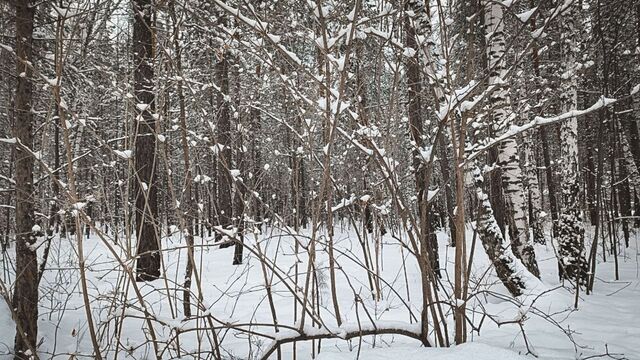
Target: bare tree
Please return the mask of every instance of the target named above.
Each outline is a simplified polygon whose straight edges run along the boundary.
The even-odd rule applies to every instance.
[[[148,281],[157,279],[160,275],[160,260],[158,230],[158,196],[156,168],[157,164],[156,153],[156,131],[157,121],[155,112],[154,70],[153,63],[154,59],[153,44],[152,17],[154,8],[151,0],[133,0],[134,20],[133,39],[134,69],[134,85],[136,101],[136,110],[135,127],[137,131],[135,138],[135,183],[137,258],[137,281]]]
[[[515,255],[524,263],[528,270],[536,276],[540,276],[534,250],[529,235],[529,228],[525,210],[526,206],[525,197],[522,180],[522,171],[520,165],[516,140],[512,138],[501,142],[498,148],[498,159],[497,163],[501,169],[503,193],[507,207],[507,216],[511,241],[511,246]],[[497,135],[502,135],[510,124],[509,116],[513,111],[509,93],[508,83],[504,79],[507,73],[505,54],[506,43],[505,34],[505,22],[503,16],[503,5],[495,2],[485,1],[484,5],[487,45],[487,52],[489,75],[489,86],[495,87],[490,96],[490,100],[492,107],[492,126]]]
[[[16,145],[14,158],[16,199],[15,215],[16,221],[16,277],[13,296],[14,317],[16,324],[15,359],[28,359],[35,355],[38,327],[38,260],[35,246],[39,232],[34,217],[35,194],[33,181],[34,159],[30,151],[25,151],[24,147],[33,149],[33,111],[34,95],[33,76],[34,52],[33,35],[36,6],[32,1],[14,1],[16,12],[16,64],[17,84],[15,99],[15,113],[14,136],[21,145]]]
[[[232,162],[231,134],[230,103],[229,79],[230,53],[226,48],[226,44],[222,43],[216,51],[217,60],[216,69],[217,80],[219,84],[220,88],[217,99],[217,155],[218,159],[217,170],[217,191],[218,213],[219,226],[226,229],[232,225],[233,209],[232,197],[233,189],[233,181],[230,173]],[[221,19],[221,24],[226,27],[227,24],[226,17],[223,15]],[[228,247],[233,244],[230,242],[224,242],[220,247]],[[221,238],[218,232],[218,240],[222,239]]]
[[[561,147],[561,155],[563,167],[562,200],[562,208],[555,226],[555,234],[558,240],[558,256],[560,269],[559,274],[561,278],[571,279],[580,284],[586,283],[587,265],[584,254],[584,231],[579,199],[580,192],[578,160],[577,118],[573,117],[561,124],[561,132],[563,140]],[[576,27],[578,3],[574,1],[564,15],[562,22],[562,39],[563,73],[570,74],[562,83],[562,92],[561,96],[562,110],[568,112],[577,110],[577,87],[576,66],[578,51],[578,28]]]

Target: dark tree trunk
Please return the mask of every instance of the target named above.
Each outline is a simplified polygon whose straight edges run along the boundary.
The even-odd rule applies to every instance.
[[[234,254],[232,262],[233,266],[242,264],[244,247],[244,226],[245,204],[244,200],[246,187],[242,176],[246,176],[247,170],[244,153],[245,153],[244,140],[244,136],[245,130],[239,116],[234,115],[235,121],[235,129],[234,133],[236,137],[233,142],[235,155],[235,168],[239,171],[241,176],[233,180],[233,186],[234,190],[233,199],[233,209],[236,231],[236,242],[234,248]],[[234,94],[234,108],[240,109],[241,86],[240,73],[236,65],[233,71],[233,78],[235,83]]]
[[[238,265],[242,264],[244,247],[243,242],[245,206],[244,198],[245,196],[245,185],[241,179],[237,179],[235,183],[234,206],[235,207],[237,234],[237,241],[235,245],[233,261],[233,265]],[[239,130],[238,146],[236,150],[236,164],[241,174],[245,174],[246,170],[246,164],[245,166],[243,151],[242,130]]]
[[[628,140],[630,150],[633,157],[634,162],[636,163],[636,167],[640,169],[640,137],[636,120],[631,119],[627,121],[621,121],[624,133]],[[640,96],[639,94],[634,96]]]
[[[158,206],[156,176],[156,138],[155,134],[156,122],[154,117],[155,101],[154,91],[153,48],[152,20],[153,6],[151,0],[134,0],[133,50],[134,54],[134,87],[137,104],[135,124],[138,129],[135,139],[135,164],[136,178],[135,185],[137,256],[137,281],[149,281],[157,279],[160,275],[160,264],[159,241],[156,229],[158,214]]]
[[[434,253],[433,238],[428,235],[430,229],[429,218],[428,186],[427,169],[424,165],[421,152],[424,147],[424,135],[421,102],[422,89],[421,82],[421,69],[418,57],[414,56],[406,61],[407,72],[409,133],[415,147],[412,153],[412,165],[414,173],[419,223],[420,228],[418,232],[419,244],[421,253],[418,260],[423,278],[421,283],[423,297],[421,317],[422,325],[422,336],[426,339],[428,332],[429,305],[428,300],[428,295],[431,290],[430,283],[434,282],[434,270],[437,266],[437,250]],[[428,20],[428,9],[420,1],[411,1],[407,3],[407,8],[413,11],[416,15],[413,25],[408,17],[404,19],[405,45],[419,52],[419,47],[416,40],[417,36],[430,35],[431,26]]]
[[[634,211],[633,215],[637,217],[639,217],[640,215],[640,197],[638,194],[638,189],[634,189]],[[634,227],[636,228],[640,228],[640,218],[635,218],[637,219],[634,222]]]
[[[553,172],[553,168],[551,164],[550,151],[549,146],[550,148],[549,142],[547,136],[545,126],[539,128],[539,135],[542,140],[542,150],[545,169],[545,174],[548,191],[549,202],[552,221],[556,221],[558,217],[558,204],[556,194],[556,183]]]
[[[262,158],[262,151],[259,136],[255,136],[262,132],[261,127],[261,111],[253,106],[250,111],[252,133],[256,135],[251,137],[250,143],[253,169],[253,181],[252,179],[253,190],[262,196],[263,171]],[[252,216],[254,221],[261,230],[262,228],[261,222],[262,220],[262,204],[258,201],[253,202]],[[262,86],[261,76],[262,78],[261,65],[257,64],[255,70],[255,75],[258,81],[255,101],[258,105],[260,104],[259,100],[260,90]],[[299,217],[297,213],[295,217]]]
[[[216,71],[220,88],[220,92],[217,99],[218,109],[217,139],[218,145],[218,158],[217,175],[218,191],[217,195],[218,207],[218,216],[219,226],[226,229],[232,225],[232,181],[230,173],[231,160],[231,126],[229,108],[229,62],[227,53],[222,53],[220,58],[216,66]],[[220,247],[226,247],[231,246],[231,243],[226,242]],[[221,236],[217,236],[217,241],[221,240]]]
[[[502,170],[497,167],[488,174],[489,180],[489,199],[493,211],[493,215],[503,237],[505,236],[506,227],[505,222],[505,206],[503,193],[502,174]],[[491,166],[497,163],[498,159],[498,153],[497,148],[494,147],[488,151],[488,162]]]
[[[556,221],[558,217],[558,204],[556,196],[556,189],[555,180],[553,174],[553,169],[551,165],[550,148],[545,126],[539,128],[537,138],[541,142],[542,157],[544,168],[545,178],[547,186],[552,222]],[[533,70],[539,86],[540,86],[539,82],[541,78],[540,67],[540,58],[537,45],[534,45],[532,54]],[[532,27],[535,28],[535,20],[533,20]],[[545,195],[540,186],[541,195]],[[544,209],[544,198],[542,198],[542,205]],[[531,3],[533,7],[533,1]]]
[[[34,197],[33,176],[34,158],[18,144],[15,149],[15,177],[16,199],[15,213],[16,219],[16,261],[15,265],[16,275],[12,306],[15,312],[16,333],[15,344],[15,359],[27,359],[32,357],[27,353],[35,351],[37,338],[38,300],[38,290],[37,279],[38,275],[37,252],[29,247],[36,242],[34,214]],[[24,72],[25,76],[17,76],[17,85],[15,99],[15,114],[14,135],[21,144],[29,149],[33,148],[33,118],[32,107],[33,99],[32,68],[25,62],[35,63],[33,56],[33,34],[35,6],[31,1],[21,1],[15,1],[16,11],[16,75]]]
[[[181,202],[180,211],[182,211],[182,231],[185,237],[187,248],[187,259],[185,269],[185,273],[183,291],[183,310],[185,318],[192,316],[191,307],[191,287],[193,272],[195,267],[194,258],[194,230],[198,229],[197,222],[194,226],[194,220],[197,216],[195,209],[195,205],[197,201],[197,184],[195,189],[196,197],[194,201],[193,180],[193,176],[191,164],[191,157],[188,139],[186,117],[186,103],[183,88],[183,81],[179,79],[176,84],[176,91],[178,96],[181,143],[183,150],[184,180],[184,184],[182,188],[183,195]],[[179,26],[175,10],[175,1],[171,1],[169,5],[169,14],[171,18],[173,30],[173,44],[175,53],[174,64],[176,70],[181,79],[183,75],[182,68],[182,50],[180,44],[180,37]]]
[[[593,160],[595,156],[592,145],[595,140],[593,137],[594,134],[591,129],[595,130],[592,124],[588,124],[588,129],[589,127],[586,144],[586,169],[585,173],[586,187],[586,197],[589,214],[590,222],[592,225],[596,223],[597,212],[596,205],[596,182],[595,165]]]
[[[429,205],[427,199],[427,170],[424,165],[420,151],[424,146],[424,132],[422,124],[421,96],[422,90],[420,72],[420,66],[416,56],[407,61],[408,100],[409,132],[415,148],[412,154],[412,166],[415,172],[415,186],[417,194],[417,203],[420,227],[421,243],[425,243],[424,249],[427,249],[427,254],[422,255],[429,257],[433,269],[436,262],[435,257],[438,253],[433,254],[433,246],[425,244],[431,240],[428,235],[431,227],[429,223]],[[415,39],[416,32],[406,19],[406,45],[411,48],[418,49]]]

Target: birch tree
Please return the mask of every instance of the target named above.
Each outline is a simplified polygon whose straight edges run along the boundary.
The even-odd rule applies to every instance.
[[[580,193],[578,153],[578,124],[575,116],[561,123],[561,136],[563,140],[561,144],[562,178],[562,206],[558,219],[555,224],[555,235],[558,243],[559,271],[560,278],[573,280],[580,284],[586,283],[587,265],[584,253],[584,229],[579,199]],[[579,4],[575,1],[570,4],[561,21],[562,73],[562,82],[561,107],[564,113],[577,110],[577,59],[579,52],[578,33],[579,29],[576,25]]]
[[[538,277],[540,276],[534,250],[529,234],[529,228],[526,213],[526,199],[522,182],[522,173],[518,153],[518,146],[514,137],[499,143],[497,164],[501,170],[503,192],[507,206],[507,215],[511,245],[514,254],[520,259],[531,273]],[[497,135],[502,135],[512,122],[513,111],[510,100],[509,87],[506,77],[507,72],[505,46],[506,48],[505,29],[505,20],[503,16],[503,4],[492,1],[484,1],[487,48],[487,53],[489,76],[488,87],[495,87],[490,96],[492,123],[492,127]]]

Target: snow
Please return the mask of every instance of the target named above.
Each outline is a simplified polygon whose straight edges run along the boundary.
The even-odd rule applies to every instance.
[[[270,38],[272,42],[273,41],[276,44],[280,42],[281,38],[282,37],[272,34],[268,34],[269,40]]]
[[[17,142],[17,138],[0,138],[0,142],[12,144],[16,144]]]
[[[27,244],[27,247],[30,251],[35,252],[44,244],[47,239],[48,238],[44,236],[40,236],[36,238],[36,241],[30,244]]]
[[[421,157],[424,162],[428,163],[431,161],[431,157],[433,146],[431,145],[426,145],[422,148],[420,148],[418,149]]]
[[[436,190],[428,190],[427,193],[427,201],[430,202],[435,198],[440,191],[439,189],[434,189]]]
[[[340,56],[342,57],[336,59],[337,64],[338,66],[338,70],[340,71],[344,71],[345,64],[346,58],[346,56],[342,55],[344,56]]]
[[[519,360],[530,359],[527,357],[519,355],[515,352],[484,344],[478,343],[468,343],[446,349],[434,348],[423,348],[415,346],[402,345],[398,346],[384,347],[371,349],[367,348],[363,349],[360,355],[360,359],[377,360],[399,359],[452,360]],[[317,358],[319,360],[336,360],[351,359],[355,357],[330,349],[320,354]]]
[[[204,184],[212,181],[211,177],[210,177],[206,175],[196,175],[193,180],[195,183],[199,183]]]
[[[115,154],[119,157],[125,159],[131,159],[133,155],[133,152],[130,150],[126,150],[122,151],[118,150],[113,150],[114,154]]]
[[[403,56],[410,58],[414,57],[416,53],[416,50],[412,48],[407,48],[409,47],[405,48],[404,47]]]
[[[84,209],[84,207],[88,204],[85,202],[75,202],[77,203],[72,204],[72,208],[76,210],[80,210]]]
[[[528,22],[532,15],[536,12],[537,8],[538,7],[535,7],[525,12],[521,13],[517,15],[518,19],[524,23]]]
[[[537,39],[541,37],[543,35],[544,31],[544,26],[533,31],[531,35],[533,37],[531,38]]]
[[[149,108],[149,104],[139,103],[137,105],[136,103],[136,107],[139,111],[143,112],[145,111]]]
[[[0,48],[5,50],[10,53],[13,53],[13,48],[5,44],[0,43]]]
[[[57,86],[58,84],[59,78],[55,77],[57,78],[46,78],[45,81],[51,86]]]
[[[501,3],[503,6],[508,8],[511,7],[514,1],[515,0],[506,0]]]
[[[552,247],[536,246],[545,291],[509,300],[505,289],[496,280],[493,270],[488,270],[488,260],[480,246],[476,247],[471,271],[474,290],[484,291],[466,300],[470,318],[482,331],[469,336],[470,343],[450,348],[424,348],[414,339],[396,335],[377,336],[374,348],[372,336],[364,338],[359,359],[386,359],[400,357],[408,359],[530,359],[518,324],[497,325],[499,321],[521,320],[531,348],[540,359],[575,359],[601,355],[607,351],[631,359],[637,354],[635,341],[640,335],[640,315],[637,310],[637,300],[640,296],[640,280],[637,273],[640,234],[633,233],[630,249],[623,249],[619,260],[621,280],[613,280],[614,266],[612,261],[602,263],[600,255],[594,295],[582,295],[578,311],[573,310],[574,293],[558,286],[556,262]],[[264,281],[255,255],[247,257],[243,266],[232,266],[230,259],[233,250],[219,249],[211,239],[196,237],[196,250],[204,298],[203,306],[212,317],[232,323],[267,323],[271,322],[269,306],[264,297]],[[56,352],[74,353],[78,356],[92,353],[80,293],[77,288],[78,272],[71,264],[77,263],[73,239],[54,238],[51,251],[59,255],[52,258],[42,283],[49,291],[42,294],[40,319],[40,336],[45,337],[39,349],[42,356],[56,348]],[[113,335],[108,325],[124,315],[121,342],[133,349],[132,356],[140,357],[152,350],[141,328],[147,326],[138,317],[143,314],[133,305],[139,303],[133,291],[126,295],[128,305],[112,297],[125,273],[114,264],[115,260],[98,238],[93,235],[85,243],[85,253],[92,312],[99,328],[105,331],[105,341]],[[342,337],[350,331],[372,329],[373,325],[362,310],[363,304],[374,317],[376,327],[392,327],[415,332],[418,327],[417,322],[410,323],[405,306],[388,285],[384,285],[384,301],[376,302],[371,299],[364,269],[346,257],[338,256],[337,260],[344,271],[337,274],[337,286],[344,319],[344,325],[339,329],[326,310],[322,310],[328,327],[321,329],[304,326],[307,334],[330,332]],[[170,339],[177,329],[182,329],[181,344],[184,349],[197,349],[196,333],[186,330],[196,328],[196,320],[186,320],[180,315],[172,317],[163,281],[138,284],[153,318],[158,339]],[[416,315],[420,302],[420,279],[418,266],[411,258],[407,258],[407,282],[396,275],[402,273],[401,248],[389,234],[383,237],[382,259],[385,264],[381,274],[398,293],[404,294],[407,286],[411,294],[409,306]],[[278,251],[277,262],[282,269],[288,269],[299,260],[306,265],[306,252],[297,256],[289,251],[296,240],[289,232],[267,227],[260,236],[261,248],[268,253],[268,260]],[[184,243],[177,226],[172,226],[171,235],[162,239],[168,279],[182,278],[185,258]],[[278,295],[275,299],[281,330],[276,337],[282,339],[299,333],[283,327],[295,325],[292,312],[292,298],[279,280],[271,286]],[[349,342],[339,339],[324,339],[319,359],[347,360],[357,358],[358,339]],[[8,350],[13,345],[14,325],[5,303],[0,300],[0,325],[7,330],[0,333],[0,358],[9,358]],[[360,256],[358,240],[353,229],[336,227],[335,244],[337,251]],[[247,358],[249,346],[246,339],[233,329],[224,341],[224,348],[238,358]],[[440,258],[451,275],[453,270],[452,258],[454,249],[447,246],[446,234],[438,232]],[[298,358],[308,358],[311,342],[298,342]],[[238,229],[215,227],[216,231],[230,238],[236,237]],[[128,265],[126,242],[117,247],[117,255]],[[355,306],[350,282],[361,293],[362,302]],[[326,253],[320,252],[318,261],[319,271],[326,271]],[[272,328],[255,326],[252,330],[274,335]],[[245,238],[246,244],[255,250],[256,241],[252,235]],[[291,358],[291,348],[282,346],[283,359]],[[172,299],[180,303],[180,292],[172,286]],[[303,230],[298,240],[304,245],[310,230]],[[55,286],[61,276],[72,281],[64,286]],[[578,347],[564,334],[569,328]],[[323,289],[321,298],[329,304],[328,291]],[[356,308],[360,308],[360,326],[356,319]],[[51,302],[64,305],[49,309]],[[468,242],[473,238],[470,228],[467,235]],[[164,357],[176,356],[172,349]],[[271,342],[266,338],[262,350]],[[442,284],[449,290],[448,281]],[[106,358],[115,357],[112,351]]]
[[[332,212],[334,212],[348,206],[352,205],[356,198],[354,194],[351,194],[350,198],[346,199],[342,199],[338,204],[332,207]]]
[[[331,98],[329,101],[330,106],[329,106],[331,113],[337,115],[341,113],[350,107],[350,103],[346,101],[342,100],[331,101]],[[327,103],[326,98],[320,98],[317,103],[320,110],[325,111],[327,110]]]
[[[303,64],[302,63],[302,62],[298,56],[293,52],[288,50],[287,49],[286,47],[280,44],[278,44],[278,46],[281,50],[283,52],[295,63],[299,65]]]

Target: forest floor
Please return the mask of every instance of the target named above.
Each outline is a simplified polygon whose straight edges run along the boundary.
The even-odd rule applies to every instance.
[[[480,244],[476,244],[471,274],[471,294],[476,294],[467,304],[469,317],[477,329],[469,335],[468,344],[446,349],[425,348],[413,339],[388,335],[346,341],[338,339],[322,340],[319,360],[417,358],[433,360],[458,359],[493,360],[534,358],[532,353],[542,359],[640,359],[640,351],[637,346],[640,335],[640,235],[632,234],[629,248],[620,247],[618,257],[619,280],[615,280],[615,260],[608,249],[605,263],[599,248],[597,274],[594,293],[588,296],[581,291],[578,309],[574,309],[575,292],[559,285],[555,258],[552,245],[536,246],[542,281],[531,293],[511,301],[488,265],[488,261]],[[344,323],[367,322],[363,305],[376,322],[412,323],[406,303],[417,317],[420,304],[420,278],[417,264],[388,233],[381,239],[379,271],[387,284],[381,287],[382,300],[373,301],[366,272],[363,268],[361,246],[353,229],[337,227],[335,231],[336,260],[341,269],[337,272],[336,287]],[[152,358],[152,348],[142,309],[132,286],[114,257],[97,237],[91,236],[85,243],[88,289],[93,319],[100,342],[108,358]],[[90,357],[92,349],[82,297],[75,239],[54,239],[47,270],[40,286],[39,353],[44,360],[56,353],[56,358]],[[246,252],[243,265],[231,266],[233,248],[219,249],[211,239],[196,238],[196,243],[204,245],[195,252],[204,306],[216,320],[232,323],[274,323],[264,287],[265,281],[263,269],[256,256]],[[137,284],[148,311],[154,315],[153,328],[164,358],[186,356],[210,349],[210,332],[194,330],[208,327],[203,320],[182,321],[181,287],[185,261],[184,244],[177,234],[163,239],[166,280]],[[234,359],[258,358],[272,340],[231,330],[218,332],[223,357]],[[260,250],[276,263],[283,274],[295,274],[294,238],[269,228],[261,237]],[[273,299],[279,324],[294,326],[293,296],[267,268],[267,277],[272,280]],[[321,313],[325,321],[334,321],[326,253],[320,250],[317,261]],[[450,300],[454,249],[446,245],[446,234],[439,234],[440,265],[445,265],[440,293],[443,299]],[[0,358],[8,358],[13,345],[15,327],[6,302],[0,303]],[[2,259],[2,281],[7,288],[13,277],[13,248]],[[311,342],[298,342],[297,348],[298,359],[311,359]],[[303,284],[307,256],[299,255],[299,284]],[[272,335],[274,328],[253,326],[251,330]],[[175,330],[180,329],[180,355],[175,349]],[[119,258],[126,259],[127,246],[115,248]],[[514,323],[497,326],[498,322],[508,322],[523,316],[522,327]],[[292,344],[282,346],[283,359],[292,353]],[[362,299],[362,305],[354,305],[355,293]],[[247,239],[248,244],[257,250],[255,239]],[[118,338],[121,345],[118,352],[113,351]],[[191,291],[198,294],[195,281]],[[467,248],[471,251],[471,232]],[[450,334],[454,325],[448,323]]]

